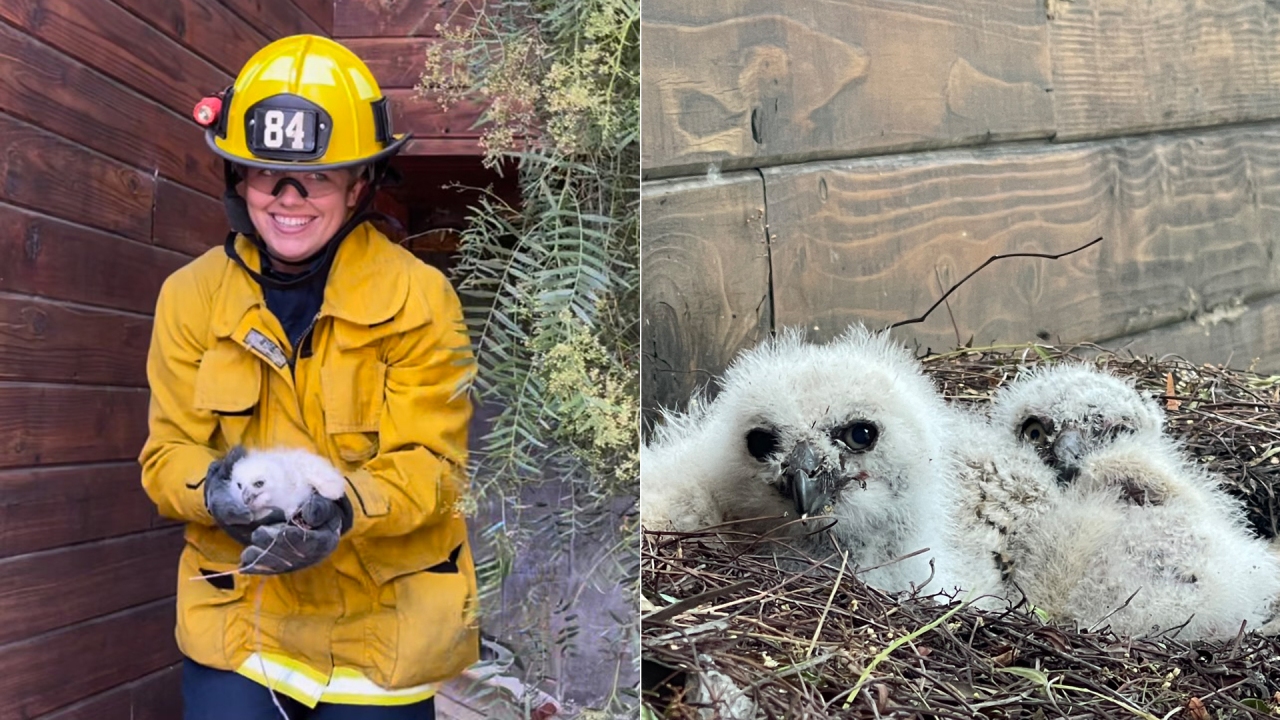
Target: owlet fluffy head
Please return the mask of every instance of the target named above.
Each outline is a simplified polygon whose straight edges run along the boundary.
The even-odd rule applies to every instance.
[[[941,482],[942,455],[948,443],[947,409],[937,390],[908,351],[885,335],[854,326],[837,339],[822,345],[807,343],[795,329],[740,355],[724,375],[722,392],[715,402],[715,415],[730,422],[729,440],[735,447],[730,457],[740,481],[770,487],[773,509],[801,516],[833,513],[841,518],[874,517],[880,520],[909,512],[920,493],[936,493]]]
[[[996,393],[992,400],[990,414],[993,424],[1036,450],[1044,462],[1056,472],[1060,483],[1069,483],[1091,455],[1107,448],[1119,438],[1131,436],[1157,438],[1163,433],[1164,416],[1155,401],[1138,390],[1133,383],[1088,365],[1071,363],[1039,367],[1020,376]]]

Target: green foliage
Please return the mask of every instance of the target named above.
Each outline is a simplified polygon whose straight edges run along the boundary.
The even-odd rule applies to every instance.
[[[501,519],[486,529],[491,554],[480,567],[490,596],[530,546],[570,565],[586,586],[625,587],[634,606],[639,563],[638,517],[639,267],[639,0],[531,0],[488,5],[475,23],[438,28],[444,41],[429,50],[419,91],[446,106],[468,97],[485,104],[483,142],[490,167],[517,168],[522,203],[514,208],[492,193],[485,194],[464,233],[456,277],[467,308],[480,367],[475,388],[481,402],[503,409],[474,459],[473,490],[479,507],[498,508]],[[573,644],[591,641],[577,632],[571,607],[556,628],[546,628],[536,642],[571,653]],[[549,519],[520,501],[550,483],[566,499]],[[634,693],[616,689],[610,704],[634,711]]]

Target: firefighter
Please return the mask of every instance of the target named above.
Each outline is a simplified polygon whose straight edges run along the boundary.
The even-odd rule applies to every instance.
[[[458,297],[445,277],[390,241],[369,222],[373,195],[389,174],[388,162],[410,137],[393,134],[386,100],[366,65],[348,49],[327,38],[305,35],[273,41],[248,61],[231,87],[198,103],[194,112],[211,150],[225,160],[227,240],[166,278],[158,299],[147,367],[150,388],[149,435],[140,456],[143,486],[163,516],[187,523],[177,587],[177,642],[184,656],[183,689],[186,719],[388,720],[434,718],[434,691],[478,659],[476,577],[459,500],[467,489],[466,448],[474,363]],[[300,448],[328,460],[345,478],[346,496],[334,500],[314,494],[292,518],[278,512],[254,522],[229,478],[247,449]]]

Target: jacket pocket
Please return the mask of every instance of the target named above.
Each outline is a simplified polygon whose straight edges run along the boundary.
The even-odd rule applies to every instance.
[[[392,687],[406,687],[450,679],[478,660],[478,624],[476,582],[469,548],[460,544],[448,562],[396,578],[391,584],[394,591],[396,637],[393,667],[380,668],[387,675]]]
[[[256,411],[260,400],[263,368],[261,362],[230,339],[219,339],[202,357],[196,376],[194,404],[196,409],[210,411],[218,417],[219,427],[228,447],[243,443],[246,430]]]
[[[221,558],[209,558],[189,537],[188,544],[180,558],[177,590],[178,628],[179,642],[186,654],[201,663],[216,667],[228,667],[230,662],[227,634],[239,607],[244,604],[247,588],[247,578],[236,574],[228,574],[237,569],[238,561],[228,562]]]
[[[379,361],[374,348],[363,348],[338,354],[321,367],[321,386],[325,416],[325,428],[339,456],[352,467],[357,467],[376,455],[379,447],[378,433],[385,396],[386,365]]]

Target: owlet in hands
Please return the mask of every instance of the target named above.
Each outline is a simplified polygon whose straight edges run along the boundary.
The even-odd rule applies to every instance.
[[[231,480],[234,491],[239,493],[256,521],[268,517],[275,508],[281,510],[287,519],[293,519],[302,505],[315,493],[331,500],[340,500],[345,494],[345,477],[325,459],[305,450],[293,449],[251,450],[232,469]]]

